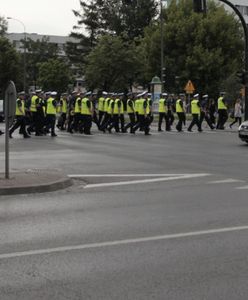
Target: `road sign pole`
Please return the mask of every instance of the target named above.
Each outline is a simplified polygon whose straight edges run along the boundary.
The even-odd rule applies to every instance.
[[[8,91],[7,96],[7,98],[5,100],[5,179],[9,179],[9,100],[10,96]]]

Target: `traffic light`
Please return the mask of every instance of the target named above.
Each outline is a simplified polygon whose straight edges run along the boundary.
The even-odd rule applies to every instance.
[[[206,13],[206,0],[193,0],[193,7],[195,12],[198,13]]]
[[[238,72],[236,73],[237,81],[243,85],[247,85],[246,84],[248,81],[248,73],[244,71],[240,71],[242,72]]]

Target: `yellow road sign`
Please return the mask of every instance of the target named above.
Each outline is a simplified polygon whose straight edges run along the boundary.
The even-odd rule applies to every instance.
[[[184,89],[187,94],[192,94],[195,90],[195,88],[192,82],[190,81],[192,80],[189,80],[186,85]]]

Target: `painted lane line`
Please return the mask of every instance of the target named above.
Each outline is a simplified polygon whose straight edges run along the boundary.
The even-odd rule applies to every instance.
[[[229,178],[229,179],[220,180],[207,182],[207,184],[221,184],[230,183],[245,182],[244,180],[241,180]]]
[[[80,187],[84,187],[85,189],[103,187],[108,187],[115,186],[130,185],[137,184],[150,183],[168,181],[177,180],[195,178],[208,176],[211,175],[206,173],[200,174],[202,173],[198,174],[190,174],[177,176],[167,177],[158,178],[150,179],[137,180],[129,181],[123,181],[115,182],[103,183],[89,184],[85,186],[84,185]]]
[[[243,190],[244,190],[248,189],[248,185],[246,186],[236,187],[236,189]]]
[[[248,226],[239,226],[235,227],[231,227],[215,229],[206,230],[181,233],[163,235],[147,237],[138,238],[130,239],[101,242],[97,243],[85,244],[70,246],[64,246],[60,247],[43,249],[24,251],[20,252],[6,253],[0,254],[0,260],[5,259],[28,256],[37,255],[47,254],[58,253],[77,250],[83,250],[87,249],[107,247],[123,245],[133,244],[145,242],[158,241],[183,238],[190,237],[208,235],[222,233],[228,233],[240,231],[248,230]]]
[[[184,174],[186,173],[180,174],[161,174],[162,173],[158,174],[118,174],[114,173],[116,174],[74,174],[66,175],[71,178],[89,177],[162,177],[160,176],[164,177],[167,176],[169,177],[174,176],[178,176],[191,175],[189,174]]]

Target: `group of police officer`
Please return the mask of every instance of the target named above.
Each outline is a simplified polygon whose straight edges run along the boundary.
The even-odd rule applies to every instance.
[[[70,94],[64,93],[58,98],[57,92],[45,92],[37,90],[31,95],[30,99],[26,98],[25,92],[20,92],[16,102],[16,121],[9,131],[10,139],[15,130],[20,127],[19,132],[25,138],[29,138],[33,132],[37,136],[50,134],[52,137],[56,137],[55,129],[56,125],[58,129],[73,133],[77,132],[91,135],[92,122],[95,123],[99,131],[111,133],[113,129],[117,132],[126,133],[129,129],[131,134],[135,134],[136,130],[143,131],[145,135],[150,135],[150,125],[154,119],[153,114],[153,103],[151,99],[151,94],[144,92],[138,94],[130,93],[127,94],[127,99],[124,103],[125,96],[124,93],[109,93],[104,91],[99,94],[88,92],[80,92],[74,91]],[[204,94],[200,102],[199,94],[195,94],[191,102],[187,103],[185,95],[181,94],[177,97],[171,94],[161,93],[158,105],[158,131],[162,131],[162,124],[165,120],[165,130],[170,132],[175,119],[174,114],[176,113],[178,117],[178,121],[175,127],[178,132],[183,131],[183,125],[186,125],[186,113],[191,110],[192,120],[187,129],[190,133],[195,125],[200,133],[202,130],[202,123],[204,119],[211,129],[224,129],[224,125],[228,118],[227,107],[224,97],[224,93],[221,93],[216,105],[215,101],[209,101],[208,96]],[[218,110],[218,122],[216,127],[215,122],[216,107]],[[125,113],[128,115],[128,122],[126,122]],[[59,116],[56,124],[56,119],[57,115]]]

